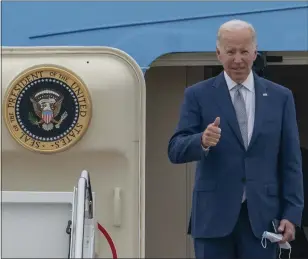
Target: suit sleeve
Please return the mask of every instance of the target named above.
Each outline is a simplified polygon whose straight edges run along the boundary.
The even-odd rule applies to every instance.
[[[284,108],[282,131],[282,142],[280,153],[281,156],[282,182],[283,210],[282,219],[286,219],[298,226],[301,226],[302,213],[304,205],[303,185],[302,164],[299,135],[297,126],[295,106],[293,96],[290,91]]]
[[[194,89],[190,88],[186,88],[184,94],[184,100],[181,108],[179,121],[175,131],[169,142],[168,149],[168,155],[171,162],[177,164],[191,162],[200,160],[202,155],[204,156],[208,153],[203,150],[201,145],[202,141],[201,140],[204,129],[201,129],[201,118],[200,109],[195,96]]]

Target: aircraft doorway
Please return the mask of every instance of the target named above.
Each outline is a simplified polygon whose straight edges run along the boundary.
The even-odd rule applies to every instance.
[[[205,62],[188,60],[176,58],[172,61],[164,59],[160,62],[156,62],[157,66],[151,67],[146,73],[147,97],[146,130],[146,173],[145,180],[146,200],[145,239],[145,257],[150,258],[194,258],[193,247],[190,236],[186,235],[189,219],[192,189],[194,178],[194,163],[179,165],[174,165],[169,162],[167,154],[168,141],[173,132],[179,117],[179,110],[183,97],[184,89],[195,83],[216,75],[223,70],[212,55],[208,66],[204,66]],[[308,149],[308,120],[304,117],[304,113],[308,91],[307,85],[308,79],[308,60],[306,64],[285,64],[269,64],[265,74],[266,78],[292,89],[295,99],[299,124],[301,147]],[[182,64],[176,63],[174,60],[181,60]],[[308,157],[304,161],[308,162]]]

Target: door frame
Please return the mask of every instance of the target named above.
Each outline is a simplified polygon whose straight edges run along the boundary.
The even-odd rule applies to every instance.
[[[208,66],[221,65],[217,59],[215,52],[186,52],[184,53],[171,53],[160,57],[154,61],[151,65],[151,67],[162,66]],[[269,51],[270,52],[265,52],[267,56],[278,56],[282,57],[282,62],[266,62],[270,65],[308,65],[308,52],[300,51],[294,51],[290,52],[290,51],[281,52]]]
[[[219,66],[221,65],[216,56],[215,52],[200,52],[198,53],[173,53],[162,56],[155,60],[151,65],[151,67],[173,67],[177,66],[186,67],[194,67],[198,66],[204,68],[209,67],[209,70],[204,69],[203,74],[204,80],[212,74],[211,66]],[[266,52],[267,56],[282,56],[282,62],[267,62],[267,65],[308,65],[308,52]],[[186,166],[186,202],[187,206],[191,206],[192,191],[194,180],[195,163],[187,163]],[[194,258],[194,252],[192,240],[190,236],[191,235],[187,235],[186,244],[186,258]],[[187,208],[187,225],[190,215],[190,210],[191,209]],[[190,86],[189,82],[186,82],[187,86],[186,87]]]

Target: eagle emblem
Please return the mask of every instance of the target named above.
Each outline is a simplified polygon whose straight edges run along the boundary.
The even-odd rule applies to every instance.
[[[64,98],[62,94],[54,90],[45,89],[39,91],[29,98],[32,103],[35,114],[29,112],[29,119],[32,124],[42,128],[46,131],[51,131],[55,127],[60,128],[61,123],[65,120],[68,115],[66,111],[62,114],[58,120],[56,119],[60,112]]]

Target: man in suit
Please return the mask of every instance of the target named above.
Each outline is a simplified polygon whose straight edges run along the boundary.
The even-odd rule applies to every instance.
[[[274,231],[270,224],[273,219],[280,220],[279,230],[283,235],[283,242],[294,240],[296,225],[300,225],[303,207],[303,189],[300,148],[293,95],[287,88],[257,76],[251,69],[257,54],[256,34],[253,26],[241,20],[232,20],[222,25],[218,31],[217,44],[217,56],[225,70],[217,76],[198,83],[186,89],[178,124],[168,146],[168,155],[171,162],[176,164],[197,161],[189,232],[193,237],[196,258],[215,259],[231,259],[235,258],[252,259],[274,259],[277,255],[277,245],[268,241],[265,249],[261,243],[263,231]]]

